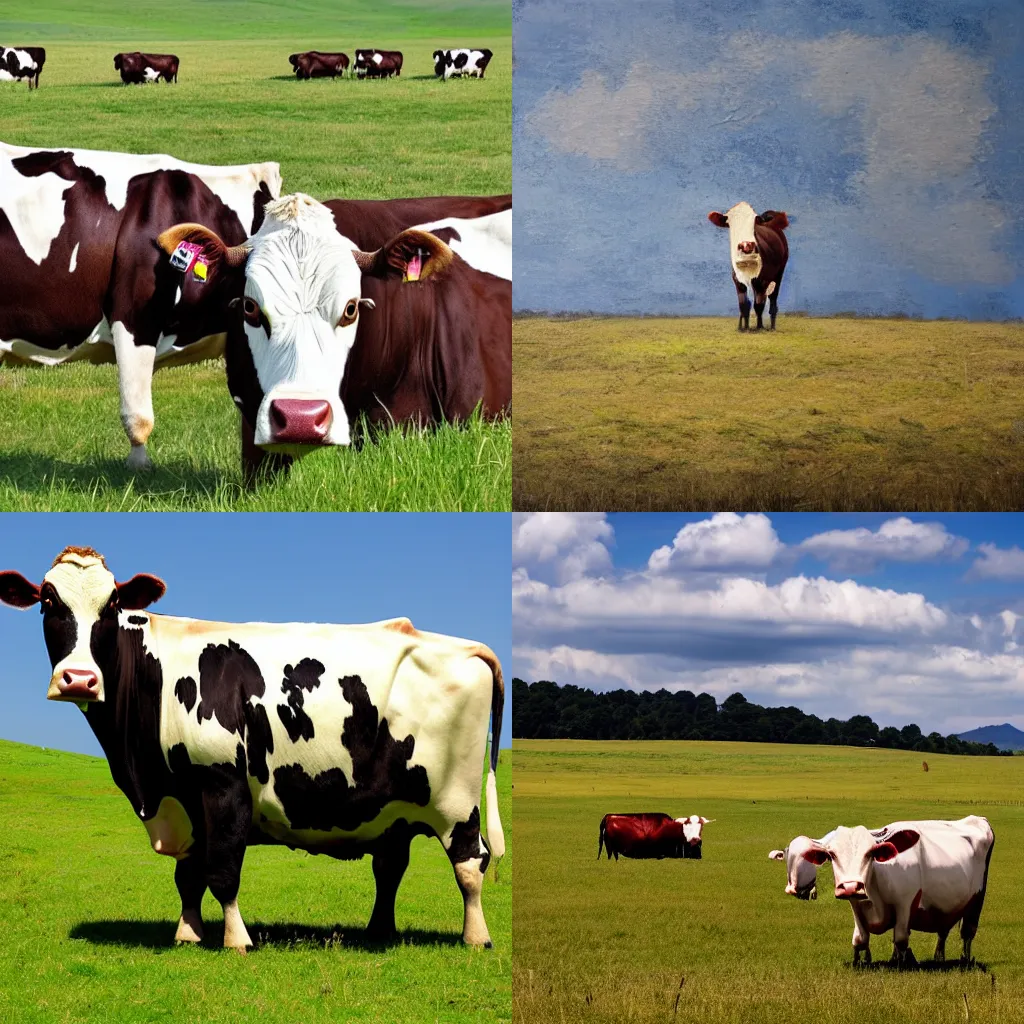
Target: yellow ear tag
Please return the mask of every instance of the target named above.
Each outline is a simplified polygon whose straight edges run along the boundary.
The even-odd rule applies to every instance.
[[[207,280],[207,264],[201,259],[197,260],[193,268],[193,272],[196,278],[203,281]]]

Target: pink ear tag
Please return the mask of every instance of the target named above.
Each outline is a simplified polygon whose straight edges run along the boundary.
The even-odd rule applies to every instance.
[[[170,257],[170,263],[173,268],[186,274],[194,265],[202,252],[202,246],[194,243],[180,242]]]
[[[408,263],[404,280],[407,282],[411,281],[414,282],[419,280],[422,269],[422,250],[417,250],[416,255],[411,258]]]

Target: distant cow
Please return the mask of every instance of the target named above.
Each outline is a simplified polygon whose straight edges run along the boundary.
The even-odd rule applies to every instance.
[[[0,46],[0,81],[19,81],[26,78],[30,91],[33,87],[38,88],[40,74],[46,58],[45,48],[37,47],[9,48]]]
[[[119,53],[114,58],[114,68],[119,71],[123,84],[141,84],[158,81],[162,78],[168,83],[177,82],[179,59],[176,55],[147,54],[136,51]]]
[[[739,202],[725,214],[710,212],[707,218],[715,225],[729,230],[732,275],[737,292],[739,307],[739,331],[748,330],[751,304],[747,294],[748,286],[753,290],[757,330],[763,329],[762,315],[767,297],[770,304],[770,329],[775,330],[779,289],[788,259],[788,245],[784,230],[789,224],[787,213],[769,210],[758,216],[747,202]]]
[[[381,78],[395,76],[400,76],[403,63],[403,55],[401,51],[393,51],[363,48],[355,50],[355,72],[358,78]]]
[[[433,52],[435,76],[445,79],[462,76],[484,78],[485,71],[493,55],[490,49],[453,49],[439,50]]]
[[[329,77],[334,78],[349,68],[350,60],[347,54],[339,52],[335,53],[316,51],[308,51],[290,55],[289,59],[297,78],[301,80],[322,77]]]
[[[833,866],[836,898],[849,901],[854,918],[853,946],[854,963],[871,962],[869,936],[894,929],[893,963],[903,967],[917,963],[909,944],[910,930],[938,933],[935,960],[944,961],[947,934],[960,921],[964,963],[970,961],[971,951],[985,897],[994,836],[987,819],[972,815],[956,821],[898,821],[879,829],[838,827],[820,841],[799,837],[786,848],[791,881],[796,862],[803,860],[813,869],[830,860]],[[769,855],[778,860],[782,850]]]
[[[675,819],[664,813],[607,814],[601,821],[599,832],[599,860],[604,846],[609,860],[614,854],[616,861],[620,855],[637,859],[660,859],[669,858],[702,859],[702,827],[711,820],[696,815]]]

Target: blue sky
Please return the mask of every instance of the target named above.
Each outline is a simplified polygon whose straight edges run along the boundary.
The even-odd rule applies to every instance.
[[[720,702],[736,690],[762,705],[794,705],[825,718],[869,714],[881,725],[917,724],[926,731],[955,732],[1006,721],[1024,729],[1024,513],[891,516],[876,514],[660,514],[542,513],[513,515],[513,673],[530,681],[542,678],[594,688],[681,689],[712,693]]]
[[[515,55],[513,117],[516,262],[513,305],[518,309],[732,315],[736,305],[728,261],[728,234],[706,221],[709,210],[725,211],[740,200],[789,213],[791,258],[781,290],[780,309],[1001,319],[1020,316],[1024,302],[1021,265],[1024,122],[1017,111],[1024,88],[1024,23],[1015,0],[831,0],[650,0],[626,5],[609,0],[513,0]]]
[[[0,569],[15,569],[37,583],[66,544],[90,545],[102,553],[118,580],[146,571],[165,580],[168,592],[152,609],[157,612],[226,621],[280,621],[365,622],[406,615],[417,627],[488,643],[507,668],[511,658],[509,573],[510,517],[504,514],[60,514],[5,514],[0,542]],[[45,700],[50,671],[37,608],[24,613],[0,604],[0,699],[4,708],[0,738],[99,755],[99,747],[77,708]],[[501,746],[510,745],[510,706],[506,705]]]

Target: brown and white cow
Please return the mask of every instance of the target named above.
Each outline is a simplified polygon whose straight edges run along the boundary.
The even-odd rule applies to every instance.
[[[41,47],[8,47],[0,46],[0,82],[27,80],[29,89],[38,88],[40,74],[46,58],[46,50]]]
[[[747,202],[739,202],[725,214],[713,211],[707,216],[711,222],[721,228],[728,228],[732,273],[739,304],[739,331],[748,330],[751,304],[746,292],[749,287],[754,295],[753,305],[756,315],[756,329],[763,329],[762,316],[766,299],[769,301],[770,329],[774,331],[776,324],[778,294],[788,259],[788,244],[784,231],[790,222],[784,212],[770,210],[758,215]]]
[[[407,618],[361,625],[206,622],[143,611],[165,593],[164,581],[143,573],[118,584],[100,554],[90,548],[67,547],[37,585],[15,571],[0,572],[0,601],[21,609],[41,604],[43,633],[51,665],[47,698],[78,704],[109,760],[112,777],[145,827],[154,851],[173,858],[182,909],[175,940],[199,943],[203,934],[201,903],[207,887],[224,908],[224,946],[242,949],[251,944],[237,901],[246,846],[274,843],[346,860],[371,855],[377,895],[366,934],[383,941],[395,936],[395,900],[416,834],[437,837],[446,851],[464,902],[464,943],[491,946],[480,897],[489,860],[505,854],[495,781],[504,692],[500,664],[484,644],[417,630]],[[481,832],[480,795],[489,719],[493,725],[486,793],[486,841]]]
[[[511,404],[511,280],[499,275],[506,266],[511,277],[511,213],[509,197],[477,200],[452,197],[384,202],[336,201],[327,206],[299,193],[266,206],[264,225],[243,246],[228,246],[211,230],[188,222],[160,235],[159,244],[170,254],[183,242],[202,247],[210,268],[211,295],[231,295],[235,316],[229,326],[226,350],[228,386],[241,413],[243,472],[251,484],[258,469],[274,470],[323,445],[350,444],[352,425],[363,415],[371,427],[408,423],[426,425],[467,419],[478,406],[488,419],[505,415]],[[488,211],[479,217],[434,221],[430,233],[420,227],[390,232],[409,219],[439,213],[446,208],[465,213]],[[499,257],[507,235],[507,257]],[[438,237],[447,231],[451,247]]]
[[[118,53],[114,58],[114,68],[119,71],[123,84],[142,84],[164,80],[169,84],[177,81],[180,60],[176,55],[164,54],[148,54],[135,51]]]
[[[985,898],[994,834],[986,818],[972,815],[959,820],[898,821],[879,829],[838,827],[821,840],[794,841],[787,850],[793,851],[793,860],[801,860],[813,868],[831,861],[833,868],[835,898],[849,901],[854,918],[853,947],[855,965],[863,959],[870,964],[870,935],[894,930],[893,963],[904,967],[917,962],[909,945],[911,930],[938,933],[935,960],[945,960],[945,942],[950,930],[959,922],[964,962],[971,962],[971,948]]]
[[[400,76],[403,63],[403,55],[401,51],[382,50],[371,48],[355,49],[354,71],[358,78],[383,78],[395,76]]]
[[[617,861],[620,855],[638,859],[660,859],[669,858],[702,859],[702,827],[711,821],[698,815],[675,819],[663,813],[606,814],[600,823],[598,860],[604,846],[609,860],[614,856]]]
[[[138,470],[150,466],[145,446],[153,427],[152,378],[154,368],[216,356],[223,351],[227,317],[201,279],[173,272],[155,241],[160,232],[186,219],[207,224],[231,245],[241,243],[262,224],[264,203],[279,194],[281,179],[277,162],[218,168],[187,163],[165,155],[137,155],[75,149],[48,150],[0,144],[0,262],[5,283],[0,292],[0,361],[53,365],[76,360],[117,363],[122,423],[132,446],[127,465]]]
[[[290,55],[289,59],[298,80],[305,80],[321,77],[328,77],[335,78],[349,68],[350,60],[347,54],[340,52],[307,51]]]

